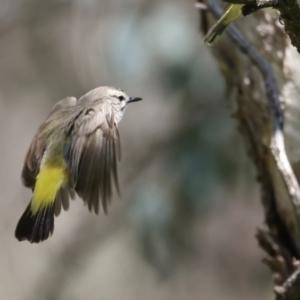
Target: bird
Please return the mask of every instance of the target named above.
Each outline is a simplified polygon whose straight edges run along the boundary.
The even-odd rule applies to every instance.
[[[54,216],[58,216],[62,209],[67,210],[69,206],[69,199],[73,199],[77,194],[87,206],[89,210],[98,214],[100,202],[106,214],[107,208],[111,201],[114,186],[120,197],[120,190],[117,171],[117,164],[121,157],[121,147],[118,126],[128,105],[143,99],[139,97],[129,97],[123,90],[107,86],[101,86],[90,91],[77,100],[75,97],[68,97],[56,103],[47,118],[37,131],[32,141],[24,161],[21,177],[24,186],[32,189],[32,198],[17,224],[14,236],[20,241],[27,240],[32,243],[38,243],[48,239],[54,232]]]
[[[210,46],[212,46],[216,44],[216,43],[229,25],[232,22],[236,19],[241,15],[241,8],[245,5],[243,4],[230,4],[228,3],[224,8],[225,12],[217,22],[217,23],[212,26],[206,35],[203,40],[204,43]]]

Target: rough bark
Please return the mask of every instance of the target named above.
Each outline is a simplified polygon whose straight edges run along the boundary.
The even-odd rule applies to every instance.
[[[299,8],[296,1],[270,1],[266,4],[240,0],[234,0],[233,3],[248,3],[242,12],[246,14],[267,6],[276,7],[280,12],[285,25],[280,24],[278,12],[259,11],[246,18],[241,18],[236,22],[239,29],[233,25],[228,28],[227,33],[211,50],[218,64],[227,86],[232,112],[237,121],[239,131],[243,137],[247,150],[257,169],[257,178],[261,187],[261,195],[265,216],[266,229],[258,229],[257,238],[260,246],[266,253],[264,261],[271,269],[274,279],[276,299],[300,299],[300,269],[299,265],[300,251],[300,191],[298,182],[300,154],[300,103],[299,99],[300,81],[299,71],[300,57],[293,45],[299,50]],[[204,34],[222,12],[216,0],[206,0],[206,10],[200,10],[201,28]],[[198,8],[203,7],[203,3],[199,0]]]

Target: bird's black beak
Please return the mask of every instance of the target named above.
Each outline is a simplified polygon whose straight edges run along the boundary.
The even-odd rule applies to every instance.
[[[128,98],[129,99],[125,102],[128,104],[134,102],[140,101],[143,99],[139,97],[132,97]]]

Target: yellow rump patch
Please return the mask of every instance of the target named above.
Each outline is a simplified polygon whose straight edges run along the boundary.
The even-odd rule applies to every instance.
[[[58,191],[67,180],[65,169],[66,170],[64,163],[57,165],[50,165],[45,164],[45,165],[41,167],[40,171],[37,177],[32,199],[31,204],[31,210],[34,215],[40,210],[38,209],[46,207],[51,204],[52,204]]]

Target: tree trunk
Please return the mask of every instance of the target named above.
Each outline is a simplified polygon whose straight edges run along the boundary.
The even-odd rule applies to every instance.
[[[276,299],[300,299],[300,270],[299,266],[300,250],[300,190],[297,178],[300,178],[300,55],[290,41],[290,37],[296,46],[298,37],[294,38],[297,28],[290,29],[289,16],[282,11],[291,11],[282,5],[281,12],[286,25],[280,24],[280,17],[277,11],[271,10],[259,11],[246,17],[239,18],[235,23],[236,27],[231,25],[220,40],[211,50],[225,80],[232,112],[238,123],[238,129],[243,137],[247,150],[257,169],[257,178],[261,187],[261,196],[265,217],[266,229],[258,229],[257,236],[259,244],[266,253],[264,261],[271,269],[274,278]],[[219,6],[215,0],[209,0],[204,3],[207,7],[206,11],[200,9],[201,28],[204,34],[222,13]],[[197,6],[203,9],[203,2]],[[286,35],[285,30],[291,35]]]

